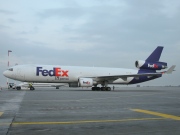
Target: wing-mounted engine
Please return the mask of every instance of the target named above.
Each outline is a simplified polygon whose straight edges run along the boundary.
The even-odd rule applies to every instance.
[[[91,87],[95,84],[96,84],[98,83],[92,80],[94,79],[88,78],[79,78],[78,82],[75,82],[69,83],[69,87]]]
[[[168,68],[167,67],[167,63],[163,62],[151,62],[139,60],[138,59],[135,63],[135,66],[140,69],[156,70],[160,70]]]
[[[79,78],[79,87],[92,87],[93,85],[93,79],[89,78]]]

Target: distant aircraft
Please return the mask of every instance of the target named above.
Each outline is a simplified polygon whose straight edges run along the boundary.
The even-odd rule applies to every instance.
[[[163,48],[162,46],[158,46],[152,53],[145,61],[139,60],[135,62],[135,66],[139,69],[135,70],[133,69],[115,68],[93,67],[68,66],[52,65],[17,65],[10,68],[2,73],[7,77],[16,80],[25,82],[38,83],[68,83],[70,88],[71,87],[92,87],[93,92],[95,90],[109,91],[112,89],[107,85],[110,84],[134,84],[143,82],[155,79],[163,76],[161,75],[164,74],[170,74],[174,71],[175,65],[171,66],[167,71],[157,72],[155,71],[165,69],[167,68],[167,63],[165,62],[161,62],[159,61]],[[30,90],[34,90],[34,86],[30,86]],[[99,84],[101,84],[101,87],[98,87]]]
[[[22,88],[29,88],[33,86],[34,87],[56,87],[56,89],[59,89],[59,87],[68,86],[68,84],[66,83],[33,83],[23,82],[19,84],[16,86],[17,91],[18,90],[20,90]]]

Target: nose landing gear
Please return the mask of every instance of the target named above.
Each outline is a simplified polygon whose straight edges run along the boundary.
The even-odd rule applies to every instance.
[[[30,90],[34,90],[36,89],[32,86],[31,85]]]
[[[34,88],[32,83],[29,83],[29,86],[30,90],[35,90],[35,88]]]

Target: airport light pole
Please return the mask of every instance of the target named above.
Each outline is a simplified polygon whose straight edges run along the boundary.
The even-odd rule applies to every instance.
[[[10,52],[13,52],[10,50],[8,50],[8,70],[9,68],[10,63],[9,60],[9,56]],[[9,84],[8,79],[7,77],[7,86],[9,89]]]

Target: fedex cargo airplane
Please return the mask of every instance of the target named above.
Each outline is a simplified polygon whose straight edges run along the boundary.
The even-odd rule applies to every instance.
[[[158,46],[151,54],[146,60],[139,60],[135,61],[135,65],[138,69],[137,70],[133,69],[115,68],[93,67],[68,66],[54,65],[17,65],[10,68],[3,73],[5,77],[12,79],[25,82],[34,83],[68,83],[70,88],[71,87],[92,87],[93,92],[95,90],[109,91],[112,89],[107,85],[110,84],[134,84],[143,82],[155,79],[160,77],[164,74],[170,74],[174,71],[175,65],[171,66],[167,71],[161,71],[157,72],[157,70],[162,70],[167,68],[167,63],[165,62],[161,62],[159,61],[163,48],[164,47]],[[34,90],[34,86],[30,86],[30,90]],[[97,86],[101,84],[101,87]]]

